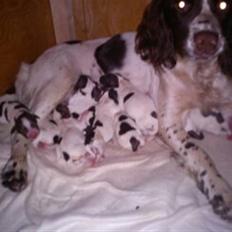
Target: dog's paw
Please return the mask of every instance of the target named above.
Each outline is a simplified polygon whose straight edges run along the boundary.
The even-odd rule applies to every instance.
[[[230,196],[216,195],[213,198],[210,202],[212,206],[215,213],[221,217],[221,218],[230,222],[232,222],[232,193]]]
[[[10,159],[6,164],[4,168],[3,169],[1,176],[2,180],[2,185],[7,188],[15,192],[19,192],[26,188],[27,182],[27,173],[26,164],[22,164],[22,162],[18,162],[12,159]]]

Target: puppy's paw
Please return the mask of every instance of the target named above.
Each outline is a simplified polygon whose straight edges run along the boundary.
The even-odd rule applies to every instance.
[[[88,159],[91,163],[92,165],[90,166],[94,166],[98,163],[103,161],[105,157],[103,153],[104,148],[103,148],[102,144],[98,144],[94,143],[89,145],[86,147],[87,152],[85,156],[87,160]]]

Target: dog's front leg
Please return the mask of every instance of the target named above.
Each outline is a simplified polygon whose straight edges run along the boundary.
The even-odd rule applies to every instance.
[[[198,146],[192,141],[190,137],[184,129],[181,120],[181,116],[178,112],[178,103],[174,109],[172,101],[172,105],[163,107],[160,111],[159,119],[160,125],[160,132],[165,141],[168,143],[184,164],[184,166],[190,173],[195,179],[198,187],[204,194],[207,198],[212,206],[214,211],[218,214],[223,218],[228,220],[232,220],[232,190],[216,169],[214,163],[205,151]]]
[[[44,87],[39,90],[35,91],[35,94],[31,96],[30,101],[26,103],[28,107],[21,109],[23,105],[20,102],[16,101],[9,103],[8,101],[8,109],[12,105],[11,113],[12,121],[13,126],[11,132],[11,155],[3,170],[1,175],[2,179],[2,184],[13,191],[21,191],[26,187],[27,183],[27,154],[28,146],[32,140],[36,138],[38,134],[40,126],[44,123],[43,120],[47,120],[47,117],[51,111],[55,108],[57,104],[61,102],[71,89],[75,80],[74,74],[67,69],[60,69],[58,65],[53,80],[46,83],[44,83]],[[5,107],[6,103],[7,102],[3,102],[1,107]],[[47,73],[41,73],[41,77]]]
[[[25,137],[18,133],[15,133],[11,138],[11,156],[2,171],[2,176],[1,174],[2,182],[3,186],[4,186],[15,192],[21,191],[26,187],[27,183],[27,156],[25,155],[27,150],[28,142],[28,141]]]

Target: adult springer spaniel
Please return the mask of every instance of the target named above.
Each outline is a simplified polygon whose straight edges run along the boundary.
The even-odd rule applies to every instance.
[[[1,98],[0,107],[0,123],[9,124],[11,130],[12,152],[11,157],[4,168],[2,174],[3,185],[14,191],[21,191],[27,183],[27,167],[26,154],[28,143],[37,137],[40,126],[54,108],[68,96],[76,82],[81,75],[88,75],[98,82],[101,76],[107,73],[114,73],[127,80],[134,86],[151,97],[157,110],[159,133],[164,141],[176,152],[177,160],[181,161],[195,179],[198,187],[208,199],[215,212],[226,220],[232,220],[232,189],[218,172],[209,156],[200,147],[195,144],[194,139],[203,139],[202,129],[219,134],[229,134],[232,126],[230,114],[232,98],[232,86],[230,78],[232,77],[232,1],[226,0],[153,0],[146,9],[141,22],[136,33],[126,33],[112,37],[77,43],[68,43],[59,45],[48,50],[31,65],[23,64],[18,74],[16,85],[16,94],[7,94]],[[198,122],[210,121],[210,123],[202,123],[198,126]]]

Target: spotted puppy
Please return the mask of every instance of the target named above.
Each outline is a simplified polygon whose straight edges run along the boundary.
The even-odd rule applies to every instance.
[[[88,167],[92,167],[101,162],[104,158],[102,147],[102,144],[98,144],[98,139],[96,138],[91,144],[85,145],[85,137],[82,131],[77,128],[67,128],[63,135],[62,139],[59,145],[56,146],[56,151],[55,155],[57,159],[54,164],[63,170],[70,173],[71,172],[77,174],[81,172]],[[99,136],[97,134],[95,137]],[[102,141],[104,140],[99,140]]]
[[[122,147],[136,151],[140,146],[144,145],[145,141],[154,137],[158,130],[158,126],[157,115],[154,103],[148,95],[140,91],[134,86],[129,82],[119,75],[113,74],[112,73],[101,76],[99,81],[100,85],[100,88],[102,88],[104,93],[97,107],[97,114],[99,118],[105,118],[100,121],[105,121],[109,124],[113,125],[110,127],[116,128],[116,137],[119,143]],[[111,129],[111,135],[114,129]]]
[[[91,108],[79,116],[78,119],[70,117],[63,120],[54,121],[54,119],[50,119],[46,121],[41,125],[40,129],[40,133],[37,137],[33,142],[33,146],[42,149],[51,150],[53,155],[46,156],[48,160],[52,161],[53,165],[59,168],[68,173],[73,172],[73,168],[76,174],[81,172],[87,167],[93,166],[99,162],[104,158],[104,148],[105,144],[103,139],[96,129],[98,122],[94,122],[94,112],[92,108]],[[50,116],[52,117],[55,115],[51,114]]]

